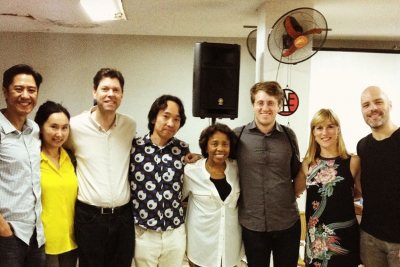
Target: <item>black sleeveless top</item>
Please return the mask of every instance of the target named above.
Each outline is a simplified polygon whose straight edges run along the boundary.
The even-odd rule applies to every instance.
[[[353,196],[354,180],[350,170],[350,156],[348,159],[334,158],[324,158],[320,157],[315,164],[310,165],[307,181],[306,215],[307,225],[306,248],[306,261],[313,267],[313,263],[318,263],[322,266],[336,267],[348,267],[352,266],[357,267],[360,262],[359,249],[359,228],[355,213]]]

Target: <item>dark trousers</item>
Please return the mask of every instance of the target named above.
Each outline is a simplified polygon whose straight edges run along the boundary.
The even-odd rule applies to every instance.
[[[132,262],[134,247],[134,229],[133,216],[131,207],[131,203],[113,210],[102,211],[99,208],[77,201],[75,209],[75,223],[74,221],[76,239],[78,247],[79,261],[79,267],[130,267]]]
[[[39,247],[36,238],[36,231],[35,231],[30,240],[30,244],[28,245],[14,235],[7,237],[0,237],[0,267],[43,267],[45,264],[45,257],[44,246]]]
[[[242,227],[242,235],[247,259],[249,267],[264,267],[269,266],[271,251],[273,256],[274,267],[296,267],[299,255],[300,235],[300,219],[293,226],[286,230],[267,232],[256,232]]]
[[[78,252],[77,249],[75,249],[64,253],[53,255],[46,254],[46,263],[45,267],[77,267]]]

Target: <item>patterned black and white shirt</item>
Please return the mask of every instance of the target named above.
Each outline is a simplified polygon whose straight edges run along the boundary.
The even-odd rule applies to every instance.
[[[133,141],[130,162],[129,178],[132,195],[133,213],[135,224],[147,229],[159,231],[164,231],[178,228],[184,222],[182,202],[182,191],[184,168],[184,157],[189,151],[188,144],[176,138],[172,138],[164,147],[160,147],[152,143],[149,133],[142,138],[137,138]]]

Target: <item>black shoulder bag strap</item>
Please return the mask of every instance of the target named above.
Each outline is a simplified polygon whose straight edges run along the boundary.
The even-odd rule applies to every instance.
[[[237,158],[237,152],[240,139],[244,129],[246,125],[242,126],[241,130],[238,136],[236,141],[234,153],[236,158]]]
[[[287,138],[288,138],[291,148],[292,152],[290,165],[291,169],[291,179],[293,179],[295,178],[300,167],[300,161],[297,157],[296,153],[296,149],[292,140],[289,135],[285,126],[281,125]]]
[[[66,151],[70,159],[72,164],[73,164],[75,173],[76,173],[76,169],[77,163],[76,158],[73,152],[72,151],[72,150],[64,148]]]
[[[295,153],[295,148],[292,140],[289,135],[285,126],[281,125],[287,138],[289,141],[292,151],[292,156],[293,158],[293,154]]]

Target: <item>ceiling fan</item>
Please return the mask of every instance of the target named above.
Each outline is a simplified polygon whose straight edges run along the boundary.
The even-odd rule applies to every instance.
[[[282,63],[289,64],[296,64],[304,61],[310,58],[322,48],[327,37],[327,32],[329,31],[325,17],[318,11],[312,8],[302,7],[290,11],[281,16],[274,24],[268,36],[268,49],[273,58]]]
[[[256,41],[257,35],[257,28],[256,28],[252,30],[251,30],[248,35],[246,41],[247,48],[250,55],[255,61],[256,59],[256,51],[257,39]]]

